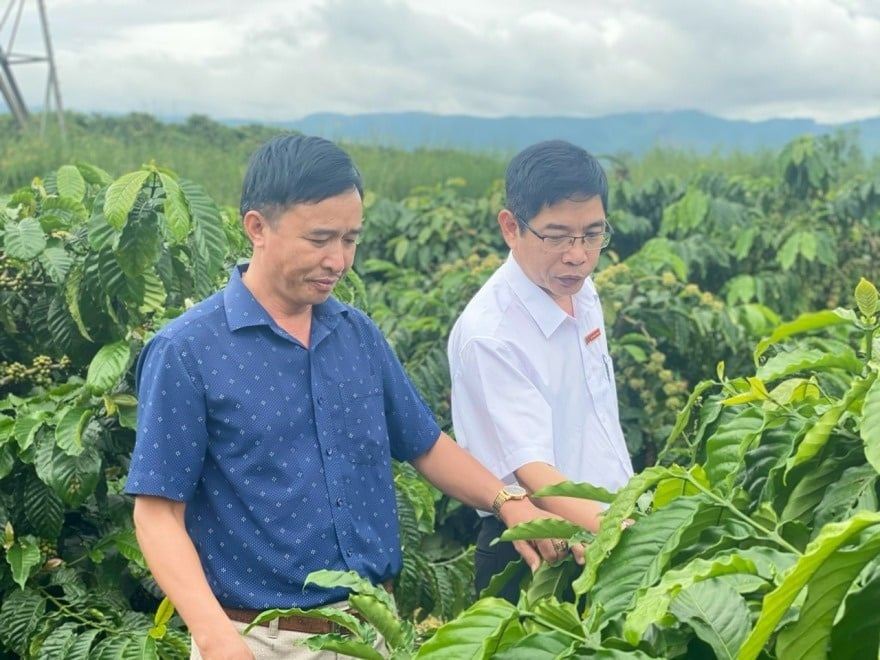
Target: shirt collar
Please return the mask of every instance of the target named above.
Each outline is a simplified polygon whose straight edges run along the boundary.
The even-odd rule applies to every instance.
[[[514,293],[520,300],[528,313],[532,318],[546,337],[550,337],[569,316],[547,293],[530,280],[516,261],[511,252],[504,266],[506,279]]]
[[[267,325],[277,328],[277,324],[242,281],[242,275],[247,269],[248,263],[235,265],[223,293],[223,299],[227,322],[230,331],[236,331],[242,328],[263,325]],[[331,296],[328,300],[321,304],[313,306],[313,318],[321,320],[324,324],[333,327],[337,321],[332,318],[347,312],[346,306]]]

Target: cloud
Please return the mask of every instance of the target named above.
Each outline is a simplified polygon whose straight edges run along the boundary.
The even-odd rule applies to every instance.
[[[148,5],[130,0],[55,0],[47,7],[66,107],[88,111],[144,111],[159,115],[202,113],[218,118],[236,117],[285,121],[316,112],[362,113],[411,110],[484,116],[590,116],[648,110],[697,109],[731,118],[809,117],[826,122],[880,115],[880,80],[873,69],[880,58],[880,4],[872,0],[692,0],[577,2],[573,0],[447,0],[441,4],[411,0],[193,1],[152,0]],[[27,85],[32,95],[44,81],[35,76]]]

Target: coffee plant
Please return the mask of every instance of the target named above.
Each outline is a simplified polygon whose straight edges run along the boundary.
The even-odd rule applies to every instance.
[[[622,165],[613,170],[610,217],[616,233],[595,274],[617,372],[622,424],[639,474],[616,497],[584,484],[562,484],[557,492],[610,502],[603,525],[588,546],[585,568],[568,561],[543,568],[525,584],[517,606],[494,599],[489,591],[478,598],[471,588],[475,514],[434,490],[406,464],[394,466],[405,558],[392,601],[352,575],[315,574],[314,581],[350,586],[365,620],[337,620],[355,634],[343,639],[316,639],[313,643],[375,658],[363,645],[381,632],[395,657],[876,657],[878,447],[877,281],[880,277],[880,183],[846,169],[851,153],[840,137],[803,137],[780,152],[776,178],[701,173],[687,180],[668,175],[634,185]],[[132,365],[154,330],[224,284],[232,264],[247,258],[249,248],[234,210],[216,205],[201,186],[153,163],[116,178],[95,165],[80,163],[60,167],[0,197],[0,522],[5,532],[0,571],[0,652],[11,658],[187,658],[190,640],[146,569],[132,530],[130,498],[123,494],[137,410]],[[336,290],[337,297],[367,310],[388,338],[445,431],[451,429],[446,341],[454,319],[507,254],[495,217],[504,200],[500,182],[479,197],[468,196],[461,181],[451,179],[393,200],[367,193],[364,238],[353,273]],[[504,537],[566,536],[576,543],[588,536],[569,524],[540,523],[509,530]],[[638,523],[622,532],[618,523],[628,516]]]

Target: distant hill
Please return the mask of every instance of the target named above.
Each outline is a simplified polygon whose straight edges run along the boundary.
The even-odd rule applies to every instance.
[[[809,119],[777,119],[755,122],[725,119],[695,111],[618,114],[592,118],[552,117],[514,117],[490,118],[422,113],[387,113],[348,115],[326,113],[309,115],[300,120],[276,123],[277,125],[330,139],[411,149],[422,147],[463,149],[505,153],[510,153],[542,139],[561,138],[581,145],[595,153],[619,154],[623,153],[640,154],[656,145],[690,149],[703,154],[717,149],[723,152],[736,150],[749,152],[764,148],[775,150],[801,134],[827,134],[842,130],[851,133],[868,156],[880,155],[880,117],[844,124],[821,124]]]

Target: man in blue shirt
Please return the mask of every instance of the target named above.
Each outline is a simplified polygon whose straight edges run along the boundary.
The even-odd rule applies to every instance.
[[[303,586],[308,573],[322,569],[352,570],[380,585],[400,572],[401,557],[391,459],[408,460],[439,489],[476,509],[493,509],[507,526],[546,515],[519,492],[513,492],[441,431],[377,327],[361,312],[330,297],[333,288],[351,266],[362,227],[362,181],[348,154],[326,139],[287,134],[270,140],[253,155],[244,181],[241,205],[243,226],[254,248],[250,264],[236,267],[226,288],[195,306],[163,328],[142,351],[137,370],[139,402],[137,435],[126,491],[136,496],[134,514],[138,540],[154,576],[193,634],[193,658],[252,659],[255,651],[239,631],[263,609],[298,607],[311,608],[345,600],[346,592]],[[566,550],[546,539],[533,545],[519,542],[518,548],[533,570],[542,558],[558,560]],[[289,620],[277,625],[294,634],[324,633],[313,620]],[[293,647],[281,637],[266,657],[292,657]]]

